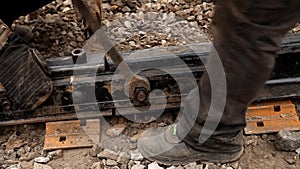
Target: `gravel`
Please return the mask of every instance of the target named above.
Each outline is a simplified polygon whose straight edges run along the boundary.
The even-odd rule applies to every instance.
[[[188,3],[183,0],[173,0],[151,1],[148,0],[124,2],[120,0],[110,0],[112,1],[103,0],[103,6],[104,10],[103,23],[108,28],[103,28],[115,42],[116,46],[119,50],[126,50],[150,48],[160,46],[171,46],[189,43],[207,41],[209,38],[209,31],[211,19],[213,15],[213,5],[212,1],[192,1]],[[43,56],[47,58],[54,57],[60,57],[69,56],[72,50],[76,48],[81,47],[85,44],[86,39],[82,22],[78,20],[70,0],[56,0],[38,10],[20,18],[15,21],[14,25],[26,25],[32,28],[34,36],[30,44],[41,52]]]
[[[119,50],[135,50],[142,49],[165,46],[173,46],[208,41],[212,40],[211,33],[211,22],[214,15],[214,5],[213,0],[139,0],[141,1],[133,0],[128,1],[114,0],[103,0],[103,22],[105,26],[103,29],[110,37],[113,42]],[[71,51],[76,48],[83,47],[87,39],[85,36],[83,21],[78,20],[72,5],[71,0],[56,0],[38,10],[20,18],[15,21],[15,25],[26,25],[32,28],[34,35],[31,45],[39,50],[45,58],[56,57],[62,57],[71,55]],[[298,23],[290,32],[300,32],[300,26]]]

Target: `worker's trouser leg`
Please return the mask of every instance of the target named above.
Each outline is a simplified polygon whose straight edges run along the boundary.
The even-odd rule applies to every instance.
[[[218,85],[214,84],[212,90],[208,73],[204,74],[199,84],[200,96],[200,106],[199,111],[195,112],[196,98],[197,92],[191,92],[186,103],[184,110],[183,119],[184,123],[178,126],[179,136],[184,137],[184,141],[189,145],[197,149],[203,149],[209,151],[236,151],[226,147],[226,140],[231,138],[244,128],[246,124],[245,113],[248,106],[255,98],[259,91],[263,87],[265,82],[269,77],[274,65],[276,53],[278,51],[281,40],[284,36],[300,19],[300,0],[221,0],[216,3],[215,14],[213,22],[214,30],[213,34],[214,38],[214,46],[218,54],[212,54],[208,62],[207,71],[221,70],[216,68],[217,64],[213,61],[216,56],[220,58],[225,72],[227,89],[225,108],[223,112],[213,112],[216,113],[223,113],[222,118],[218,124],[218,119],[209,121],[218,125],[215,131],[214,128],[205,128],[206,133],[213,129],[213,134],[207,142],[203,144],[198,141],[199,136],[208,115],[211,101],[211,91],[217,92],[224,92],[218,90]],[[197,116],[196,122],[186,137],[184,135],[190,126],[189,121],[192,121],[195,116]],[[232,146],[234,150],[240,148]],[[193,115],[193,113],[198,113],[197,115]]]

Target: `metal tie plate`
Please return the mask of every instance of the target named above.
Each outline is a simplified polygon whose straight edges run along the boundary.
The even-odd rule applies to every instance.
[[[46,131],[44,143],[44,150],[64,149],[75,148],[79,148],[90,147],[94,145],[94,144],[98,144],[100,139],[100,120],[98,119],[91,119],[83,121],[77,120],[64,121],[52,122],[47,122],[46,125]]]
[[[246,118],[247,124],[244,130],[245,134],[259,134],[277,132],[284,129],[293,130],[300,130],[300,124],[299,117],[298,117],[295,105],[289,100],[284,100],[282,101],[274,101],[268,102],[254,103],[248,107],[247,113],[246,114]]]

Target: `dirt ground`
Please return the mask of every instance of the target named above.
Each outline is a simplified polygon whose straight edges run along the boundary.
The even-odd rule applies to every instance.
[[[136,148],[136,137],[140,132],[149,127],[164,126],[173,123],[176,117],[172,112],[167,112],[156,121],[146,124],[141,124],[132,122],[121,117],[111,117],[106,119],[111,126],[101,126],[101,135],[102,143],[100,147],[77,148],[58,150],[49,158],[49,151],[43,150],[45,135],[45,123],[33,124],[25,124],[16,126],[0,127],[0,169],[13,169],[18,168],[33,169],[88,169],[111,168],[115,169],[122,168],[160,168],[153,163],[145,159],[140,159],[137,157],[131,157],[133,152]],[[47,58],[69,56],[71,51],[77,47],[81,47],[85,44],[84,28],[81,22],[77,20],[70,0],[58,0],[36,11],[29,15],[22,16],[14,23],[17,25],[26,25],[32,27],[34,36],[30,44],[37,49]],[[114,26],[114,18],[119,17],[128,16],[139,19],[140,15],[132,15],[132,13],[138,13],[144,11],[155,12],[148,16],[151,16],[157,12],[179,15],[191,24],[209,36],[211,18],[213,14],[213,7],[212,0],[204,0],[195,2],[191,1],[177,0],[163,0],[159,2],[147,0],[135,1],[133,5],[120,0],[104,0],[104,23],[109,26]],[[244,135],[245,149],[243,156],[236,162],[227,164],[192,163],[184,166],[159,166],[165,168],[234,169],[254,169],[259,168],[274,169],[285,169],[300,168],[299,154],[295,152],[290,152],[278,151],[274,145],[276,133],[259,135]],[[131,50],[149,48],[161,46],[170,46],[184,44],[178,37],[173,37],[174,33],[168,36],[163,33],[157,35],[141,32],[124,40],[120,39],[117,47],[121,50]],[[115,152],[119,158],[124,151],[127,155],[124,162],[120,162],[113,152],[104,157],[98,154],[108,150]],[[115,132],[122,131],[116,136],[111,136],[108,131],[112,127]],[[127,32],[131,27],[125,24],[121,30]],[[299,31],[299,25],[290,31],[295,32]],[[112,33],[112,37],[119,35]],[[175,23],[175,29],[180,29],[178,28]],[[44,160],[42,163],[38,158]],[[194,9],[199,7],[199,11]]]
[[[149,125],[143,125],[136,123],[132,123],[125,120],[118,120],[118,117],[113,117],[106,120],[113,126],[117,124],[125,124],[125,129],[122,136],[112,137],[107,136],[107,126],[101,126],[102,128],[101,136],[102,142],[101,147],[98,151],[93,148],[79,148],[63,149],[60,155],[54,156],[50,161],[43,164],[54,169],[89,169],[98,162],[100,162],[100,168],[132,168],[136,164],[142,164],[148,168],[152,168],[147,166],[152,163],[145,159],[130,160],[124,163],[118,163],[108,164],[109,159],[112,158],[112,161],[118,161],[112,157],[102,158],[93,156],[92,152],[98,153],[105,148],[117,152],[129,152],[136,148],[135,142],[132,142],[135,136],[134,134],[139,132],[148,127],[162,126],[173,123],[169,118],[174,118],[168,113]],[[211,164],[207,163],[203,164],[199,163],[190,164],[190,166],[181,166],[185,168],[228,169],[249,169],[264,168],[269,169],[273,168],[280,169],[286,169],[299,168],[300,164],[298,154],[294,152],[290,152],[278,151],[274,145],[276,133],[272,134],[254,135],[244,135],[245,145],[245,151],[241,158],[236,162],[225,164]],[[0,142],[1,146],[0,155],[0,168],[5,168],[13,166],[21,166],[24,168],[33,168],[34,161],[38,157],[47,157],[50,151],[43,150],[45,134],[45,126],[44,122],[39,124],[30,124],[0,128]],[[160,165],[160,167],[167,168],[171,166],[166,166]],[[175,167],[180,168],[180,166],[172,166]]]

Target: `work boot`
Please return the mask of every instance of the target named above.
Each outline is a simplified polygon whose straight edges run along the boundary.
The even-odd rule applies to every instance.
[[[232,162],[238,160],[243,153],[244,149],[242,145],[243,135],[242,131],[230,139],[222,140],[209,139],[206,143],[212,142],[215,144],[219,144],[219,146],[223,146],[230,145],[235,147],[236,151],[226,151],[222,150],[218,151],[204,151],[192,148],[180,139],[179,138],[176,133],[177,131],[177,123],[164,127],[156,128],[152,128],[147,130],[143,132],[137,142],[138,149],[141,154],[146,158],[164,165],[184,165],[189,163],[198,161],[203,162],[221,163],[225,163]],[[209,148],[205,143],[203,145],[204,149]],[[236,147],[240,147],[237,150]]]
[[[31,48],[27,42],[21,37],[17,34],[11,31],[7,25],[0,20],[0,81],[4,86],[7,92],[10,102],[8,107],[7,105],[7,111],[20,110],[33,110],[47,100],[51,94],[53,89],[53,85],[52,80],[48,77],[49,73],[49,68],[45,64],[45,60],[39,53],[36,49]]]

